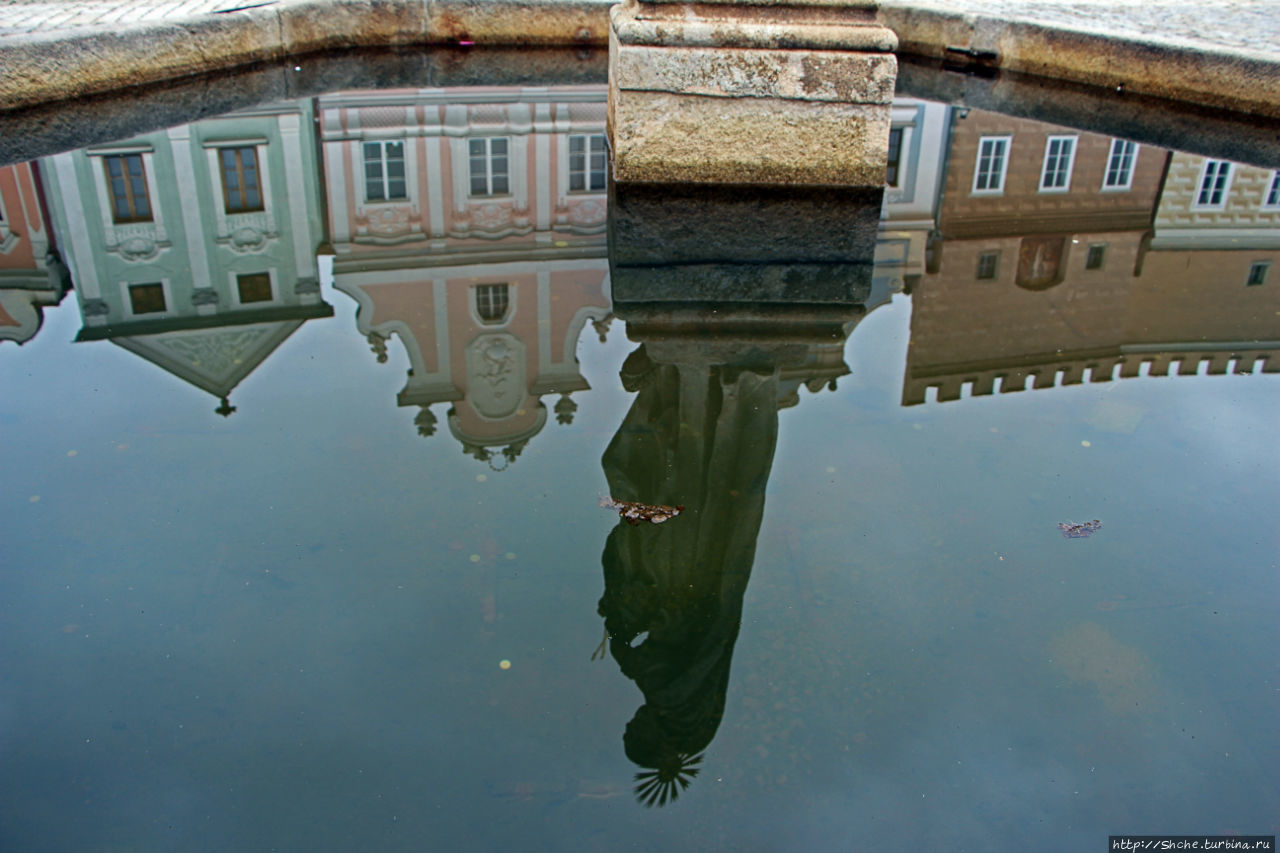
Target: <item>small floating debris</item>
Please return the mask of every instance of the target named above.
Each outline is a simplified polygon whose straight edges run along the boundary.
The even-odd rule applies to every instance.
[[[1070,521],[1059,523],[1057,526],[1065,538],[1073,539],[1076,538],[1087,538],[1101,528],[1101,521],[1095,518],[1094,520],[1081,523],[1075,523]]]
[[[677,516],[685,509],[682,505],[674,506],[654,505],[622,500],[616,500],[610,497],[601,497],[600,502],[601,507],[618,511],[621,518],[633,526],[645,521],[655,524],[660,524]]]

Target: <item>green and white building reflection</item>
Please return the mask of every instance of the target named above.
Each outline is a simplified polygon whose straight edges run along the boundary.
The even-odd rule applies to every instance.
[[[316,252],[324,238],[310,102],[304,101],[268,105],[53,157],[42,161],[49,207],[75,286],[84,324],[76,340],[109,340],[221,399],[218,414],[231,414],[231,391],[307,319],[331,316],[334,310],[320,298]]]

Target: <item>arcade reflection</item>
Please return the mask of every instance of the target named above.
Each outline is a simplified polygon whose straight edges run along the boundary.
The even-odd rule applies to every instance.
[[[411,366],[393,404],[412,411],[412,429],[439,446],[438,419],[465,453],[494,471],[516,464],[551,419],[569,429],[588,386],[576,353],[581,336],[625,333],[634,344],[617,380],[634,398],[600,461],[613,499],[682,507],[681,515],[660,525],[619,520],[604,545],[600,610],[608,653],[644,696],[622,735],[624,752],[637,767],[635,797],[646,805],[669,805],[696,777],[721,723],[779,430],[779,411],[801,403],[800,390],[836,392],[849,338],[871,311],[909,297],[911,342],[903,369],[902,406],[1124,378],[1280,372],[1280,310],[1274,268],[1280,258],[1280,172],[987,112],[907,99],[894,103],[889,172],[883,193],[833,197],[831,193],[608,186],[603,86],[345,92],[248,110],[0,170],[0,339],[22,344],[39,333],[42,315],[73,289],[82,325],[77,341],[109,341],[212,395],[223,418],[235,412],[231,394],[305,323],[335,317],[321,280],[330,267],[339,323],[353,323],[379,363],[399,346]]]

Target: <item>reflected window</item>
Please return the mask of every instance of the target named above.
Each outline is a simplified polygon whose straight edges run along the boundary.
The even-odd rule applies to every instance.
[[[1232,172],[1232,165],[1229,161],[1213,160],[1207,160],[1204,165],[1196,199],[1195,207],[1207,209],[1222,209],[1225,205],[1226,195],[1229,188]]]
[[[1039,191],[1066,191],[1069,187],[1073,166],[1076,143],[1076,136],[1051,136],[1047,139]]]
[[[1280,209],[1280,170],[1273,171],[1268,189],[1265,196],[1264,203],[1264,207],[1276,209]]]
[[[899,186],[899,178],[903,132],[901,128],[895,128],[890,130],[888,149],[888,160],[886,176],[886,186],[895,188]]]
[[[266,272],[237,275],[236,280],[239,302],[243,304],[272,301],[272,293],[270,275]]]
[[[107,155],[103,159],[112,206],[113,220],[117,223],[150,222],[152,218],[143,158],[141,154]]]
[[[407,199],[407,184],[403,141],[366,141],[362,145],[365,175],[366,202],[374,202],[402,200]]]
[[[496,284],[478,285],[475,289],[476,310],[482,321],[486,323],[500,323],[506,318],[509,308],[509,284]]]
[[[1267,262],[1255,262],[1251,266],[1246,283],[1247,286],[1258,286],[1265,283],[1271,264],[1268,260]]]
[[[979,142],[972,192],[976,194],[986,193],[995,194],[1003,192],[1010,140],[1009,135],[1000,137],[982,137]]]
[[[1103,189],[1114,190],[1130,189],[1132,185],[1133,168],[1138,148],[1137,144],[1128,140],[1114,139],[1111,146],[1106,173],[1104,178]]]
[[[1106,250],[1106,244],[1093,244],[1088,247],[1085,266],[1086,270],[1094,270],[1103,268]]]
[[[989,280],[997,277],[1000,253],[997,251],[979,253],[976,274],[976,278],[980,280]]]
[[[155,313],[164,313],[167,308],[163,285],[159,282],[130,285],[128,290],[132,314],[137,315]]]
[[[474,197],[480,197],[504,195],[509,193],[509,176],[508,139],[501,137],[493,138],[474,138],[469,140],[468,145],[470,176],[470,194]]]
[[[606,188],[606,143],[604,134],[574,135],[569,137],[569,171],[570,191],[600,191]]]
[[[225,207],[226,214],[259,211],[264,209],[263,204],[259,169],[256,148],[249,146],[219,149],[219,160],[221,168]]]

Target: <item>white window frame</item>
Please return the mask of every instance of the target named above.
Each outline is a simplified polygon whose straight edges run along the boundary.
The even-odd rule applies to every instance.
[[[568,164],[569,192],[576,194],[604,193],[607,187],[608,171],[608,160],[607,141],[605,135],[600,133],[570,134],[568,138]],[[593,155],[592,142],[597,139],[601,140],[602,149],[600,153],[604,158],[604,163],[599,171],[600,185],[595,187],[593,179],[596,172],[590,164]],[[583,140],[583,167],[580,171],[573,168],[573,155],[572,147],[575,139]],[[583,189],[572,189],[573,178],[578,172],[583,176]]]
[[[365,205],[399,204],[409,201],[410,191],[409,146],[404,138],[396,139],[361,139],[359,145],[359,164]],[[401,149],[400,154],[400,161],[402,165],[404,189],[403,195],[391,197],[389,187],[387,148],[389,144],[399,145]],[[369,197],[370,180],[367,174],[366,146],[378,145],[383,197],[379,199],[373,199]]]
[[[1113,192],[1128,191],[1132,189],[1133,177],[1140,145],[1129,140],[1114,138],[1104,168],[1103,183],[1101,189],[1105,192]],[[1123,181],[1111,184],[1112,166],[1118,156],[1126,157],[1123,151],[1127,148],[1127,165],[1120,173]]]
[[[201,142],[205,152],[214,204],[212,211],[219,239],[224,241],[232,232],[245,223],[254,223],[268,233],[275,233],[274,204],[272,188],[272,172],[268,158],[269,142],[266,138],[256,137],[240,139],[206,139]],[[221,170],[221,148],[255,147],[262,204],[262,210],[227,213]]]
[[[127,146],[86,149],[85,153],[98,199],[99,211],[108,251],[114,251],[124,237],[144,234],[158,244],[166,245],[168,241],[157,181],[153,179],[157,173],[154,161],[154,148],[148,144]],[[115,222],[110,189],[107,184],[105,165],[103,161],[104,157],[134,153],[141,154],[147,181],[148,200],[151,206],[152,219],[148,222],[121,224]]]
[[[1271,176],[1270,181],[1264,190],[1262,206],[1260,207],[1264,210],[1280,210],[1280,170],[1273,170]]]
[[[1222,160],[1206,159],[1202,167],[1199,179],[1196,184],[1195,195],[1191,206],[1193,210],[1223,210],[1226,205],[1235,171],[1233,162]],[[1200,201],[1205,194],[1207,180],[1212,180],[1216,183],[1221,179],[1221,187],[1216,191],[1219,196],[1217,201],[1212,200],[1213,191],[1209,201],[1205,202]]]
[[[1075,158],[1078,147],[1078,135],[1049,135],[1046,140],[1038,191],[1042,193],[1064,193],[1070,190]],[[1069,145],[1068,151],[1064,156],[1060,146],[1058,153],[1052,153],[1055,143]],[[1048,185],[1046,182],[1052,174],[1054,178],[1061,177],[1061,184]],[[1056,157],[1057,168],[1050,172],[1050,157]],[[1065,168],[1062,167],[1062,160],[1065,155]]]
[[[971,190],[971,195],[1003,195],[1011,147],[1012,135],[980,136],[974,167],[974,175]],[[979,188],[979,179],[983,173],[981,169],[984,147],[988,142],[994,147],[1001,147],[1000,160],[998,178],[993,186]]]
[[[484,198],[503,198],[511,196],[512,179],[513,147],[510,136],[473,136],[466,139],[467,169],[467,182],[468,197],[473,199]],[[507,189],[502,192],[495,192],[493,188],[494,178],[493,164],[494,156],[492,149],[494,140],[503,140],[506,144],[506,152],[504,156],[507,162],[505,177],[507,181]],[[474,193],[471,182],[476,176],[472,173],[471,164],[472,159],[471,144],[478,141],[484,143],[484,153],[486,193]]]
[[[225,215],[236,216],[248,213],[261,213],[266,211],[266,193],[263,184],[263,145],[255,143],[224,145],[216,147],[217,155],[215,159],[217,166],[215,175],[221,197],[219,203]],[[227,191],[225,171],[222,155],[224,151],[237,152],[250,149],[253,153],[259,205],[258,209],[244,209],[233,211],[227,211]],[[237,153],[236,157],[243,171],[243,162]]]

